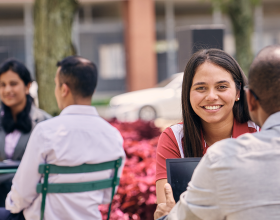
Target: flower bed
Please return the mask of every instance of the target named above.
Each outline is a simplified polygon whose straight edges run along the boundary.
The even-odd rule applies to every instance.
[[[111,220],[127,220],[132,219],[137,220],[142,219],[149,220],[153,220],[153,214],[156,208],[155,183],[155,175],[156,165],[155,161],[156,155],[156,148],[160,132],[158,128],[156,128],[152,122],[147,122],[139,121],[132,123],[121,123],[117,121],[111,121],[110,124],[117,128],[120,132],[124,139],[124,148],[127,157],[121,178],[117,193],[114,197],[112,205]],[[100,210],[104,219],[107,218],[108,205],[100,205]]]

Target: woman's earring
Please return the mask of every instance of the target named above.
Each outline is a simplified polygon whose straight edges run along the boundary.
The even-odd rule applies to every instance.
[[[236,101],[239,101],[241,99],[239,98],[238,97]]]

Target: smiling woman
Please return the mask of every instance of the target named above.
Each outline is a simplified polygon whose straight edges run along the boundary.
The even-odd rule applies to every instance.
[[[37,108],[33,105],[33,99],[29,94],[29,90],[32,80],[29,72],[25,66],[20,62],[13,59],[8,59],[0,67],[0,96],[1,100],[0,117],[0,162],[7,159],[16,160],[21,160],[23,155],[30,135],[32,130],[36,124],[51,117],[45,112]],[[13,174],[4,174],[0,176],[0,207],[5,205],[5,199],[7,194],[10,190]]]
[[[259,130],[258,126],[251,122],[243,88],[247,83],[246,77],[237,62],[229,55],[222,50],[214,49],[205,49],[194,54],[189,61],[184,72],[181,101],[182,105],[183,122],[168,128],[161,134],[157,149],[156,182],[157,204],[165,202],[165,197],[163,187],[167,181],[166,166],[166,159],[173,158],[196,157],[202,157],[210,146],[216,142],[226,138],[235,138],[245,133],[252,133]]]
[[[233,122],[234,121],[233,112],[232,108],[233,108],[235,102],[239,101],[240,91],[236,86],[232,76],[230,73],[221,67],[211,63],[212,62],[205,62],[198,67],[195,74],[193,78],[193,82],[190,91],[190,103],[193,110],[200,118],[200,123],[201,121],[205,142],[210,146],[216,141],[215,138],[218,134],[211,134],[211,130],[213,129],[213,125],[218,128],[221,127],[223,131],[227,131],[229,133],[224,135],[222,131],[219,136],[223,135],[229,137],[231,137]],[[245,115],[246,118],[246,112]]]

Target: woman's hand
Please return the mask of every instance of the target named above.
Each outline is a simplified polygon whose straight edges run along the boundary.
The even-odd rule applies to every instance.
[[[169,183],[166,183],[164,186],[164,190],[166,201],[165,203],[161,203],[157,205],[157,208],[154,214],[154,218],[155,220],[163,216],[168,214],[175,205],[176,204],[174,199],[172,189]]]

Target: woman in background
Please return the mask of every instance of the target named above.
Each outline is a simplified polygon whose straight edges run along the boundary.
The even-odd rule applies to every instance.
[[[210,146],[216,142],[226,138],[236,138],[245,133],[252,133],[259,130],[258,126],[253,123],[250,119],[245,94],[243,88],[247,83],[247,79],[239,65],[232,57],[222,50],[216,49],[204,49],[194,54],[189,61],[184,72],[182,87],[182,108],[183,122],[172,126],[166,129],[161,135],[158,143],[156,161],[156,184],[157,204],[165,202],[164,186],[167,182],[166,165],[166,159],[173,158],[196,157],[202,157]]]
[[[9,160],[14,160],[18,161],[21,160],[31,133],[36,124],[51,117],[45,112],[35,107],[33,103],[33,99],[29,94],[29,89],[32,81],[30,73],[22,63],[14,59],[8,59],[1,64],[0,69],[0,97],[1,101],[0,118],[0,161]],[[0,207],[5,205],[5,198],[11,187],[11,182],[14,174],[4,174],[0,176]]]

